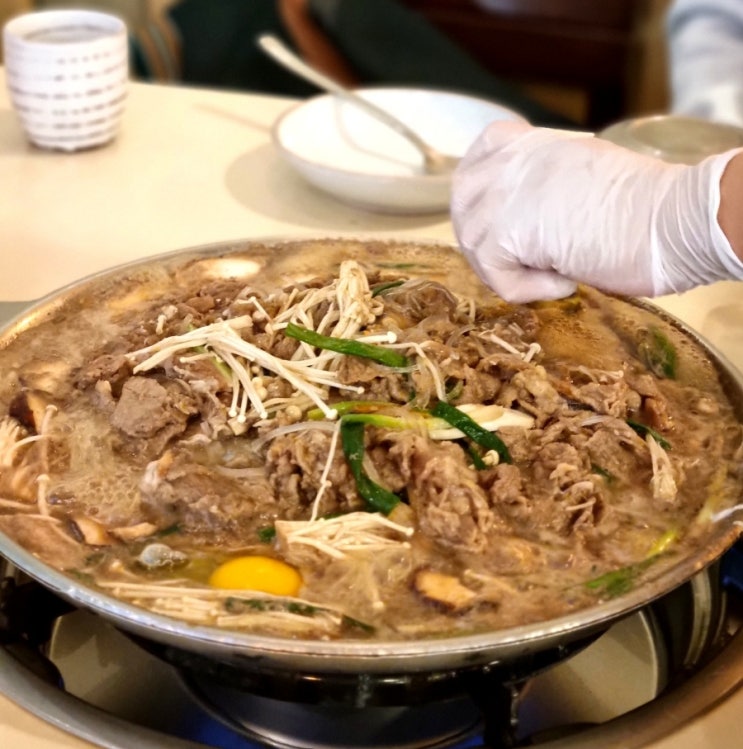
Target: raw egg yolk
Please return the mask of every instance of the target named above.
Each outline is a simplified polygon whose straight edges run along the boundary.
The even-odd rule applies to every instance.
[[[302,582],[299,572],[293,567],[279,560],[264,556],[244,556],[234,558],[222,564],[214,570],[208,581],[211,586],[223,589],[241,589],[258,591],[270,594],[284,596],[296,596],[300,589]]]

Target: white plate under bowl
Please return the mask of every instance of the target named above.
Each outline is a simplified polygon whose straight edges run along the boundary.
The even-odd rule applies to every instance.
[[[356,106],[331,93],[308,100],[290,110],[277,120],[272,133],[274,142],[284,157],[308,182],[344,202],[373,211],[395,213],[429,213],[446,210],[449,203],[451,176],[423,175],[421,155],[406,139]],[[368,88],[355,91],[395,115],[434,147],[446,153],[461,156],[489,123],[496,120],[526,120],[522,115],[487,100],[449,92],[403,88]]]

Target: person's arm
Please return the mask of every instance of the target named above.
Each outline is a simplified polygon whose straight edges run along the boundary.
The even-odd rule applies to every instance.
[[[743,279],[743,210],[743,149],[713,156],[694,166],[669,164],[583,133],[538,128],[522,123],[496,122],[486,129],[463,160],[453,179],[451,218],[460,247],[482,279],[508,301],[521,302],[565,296],[573,292],[579,281],[616,293],[657,296],[724,279]]]
[[[743,152],[731,159],[722,176],[720,190],[720,206],[718,214],[718,220],[721,228],[738,258],[743,262]]]
[[[353,87],[359,85],[359,81],[338,50],[312,17],[308,0],[278,0],[277,6],[281,19],[302,57],[309,63],[344,86]]]

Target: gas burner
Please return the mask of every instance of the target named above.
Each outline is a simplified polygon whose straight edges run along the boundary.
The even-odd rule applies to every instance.
[[[743,664],[743,638],[732,635],[737,625],[727,613],[717,564],[658,601],[615,624],[601,636],[570,651],[549,651],[503,671],[491,667],[458,674],[403,675],[389,679],[303,674],[290,678],[204,665],[201,657],[161,649],[162,645],[135,641],[95,614],[68,606],[33,581],[5,577],[1,609],[0,692],[51,722],[94,743],[114,749],[149,749],[209,747],[216,749],[256,749],[267,746],[288,749],[388,748],[401,749],[444,749],[573,746],[593,747],[603,743],[593,732],[614,730],[634,714],[650,711],[642,723],[645,733],[657,723],[658,703],[670,700],[681,715],[676,695],[685,694],[697,671],[724,646],[736,648]],[[715,687],[725,691],[741,680],[739,667],[736,676],[727,669]]]
[[[204,710],[237,733],[265,745],[285,749],[437,749],[447,747],[481,746],[484,727],[481,712],[474,702],[466,698],[453,699],[413,706],[352,708],[330,705],[308,705],[274,700],[257,695],[235,692],[221,684],[189,683],[190,692]]]
[[[193,687],[206,693],[218,688],[237,694],[259,695],[279,701],[312,705],[330,705],[344,708],[365,709],[371,707],[403,707],[441,702],[463,696],[504,691],[510,694],[512,688],[565,660],[586,647],[599,636],[595,634],[589,638],[530,653],[522,657],[490,665],[434,671],[410,671],[398,674],[386,672],[382,674],[329,671],[325,672],[289,671],[285,669],[258,665],[247,659],[244,664],[228,661],[130,635],[142,648],[175,667]]]
[[[650,700],[657,694],[660,681],[660,664],[651,645],[651,633],[646,616],[636,616],[624,621],[576,655],[549,653],[531,674],[521,663],[522,673],[517,677],[512,667],[506,673],[497,669],[479,669],[446,684],[445,695],[427,702],[418,699],[422,693],[406,685],[402,704],[387,706],[373,705],[355,706],[338,703],[331,699],[312,704],[275,699],[253,691],[245,691],[202,673],[181,673],[192,695],[202,708],[240,733],[273,747],[297,749],[402,749],[449,747],[509,747],[518,745],[517,728],[524,732],[524,739],[535,730],[545,730],[551,721],[559,721],[567,715],[571,724],[590,719],[576,711],[583,698],[576,694],[561,703],[562,715],[548,707],[557,704],[550,695],[559,694],[567,684],[579,685],[611,701],[612,688],[616,715],[635,706],[632,701]],[[635,659],[619,665],[620,651],[626,642],[646,643]],[[613,662],[613,678],[599,687],[601,666]],[[631,697],[626,689],[622,694],[616,691],[621,682],[643,685]],[[320,675],[317,679],[319,693],[333,681]],[[378,687],[367,676],[358,681],[367,683],[372,694]],[[591,677],[592,661],[600,667]],[[546,660],[554,657],[556,661],[546,667]],[[435,682],[441,676],[428,675]]]

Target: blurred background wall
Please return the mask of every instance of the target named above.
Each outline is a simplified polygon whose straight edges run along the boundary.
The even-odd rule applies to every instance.
[[[600,127],[619,118],[664,109],[667,103],[664,22],[669,0],[397,0],[402,4],[424,15],[440,30],[464,47],[493,74],[517,84],[550,109],[588,127]]]
[[[496,75],[513,79],[538,101],[578,122],[616,118],[663,111],[668,103],[666,52],[663,23],[669,0],[398,0],[402,4],[419,13],[466,49]],[[0,22],[22,11],[58,7],[91,7],[112,11],[123,17],[132,28],[144,22],[148,13],[156,13],[176,0],[0,0]],[[616,112],[595,116],[590,112],[597,89],[616,102]],[[612,81],[597,80],[603,65],[613,66]],[[581,48],[587,48],[590,62],[581,68]],[[507,47],[493,39],[514,40],[509,60]],[[539,57],[545,57],[539,70],[531,64]],[[601,17],[611,15],[612,28]],[[221,0],[211,0],[215,13]],[[572,68],[569,74],[560,74],[560,69]],[[520,72],[519,64],[531,69]],[[596,51],[603,43],[604,51]]]

